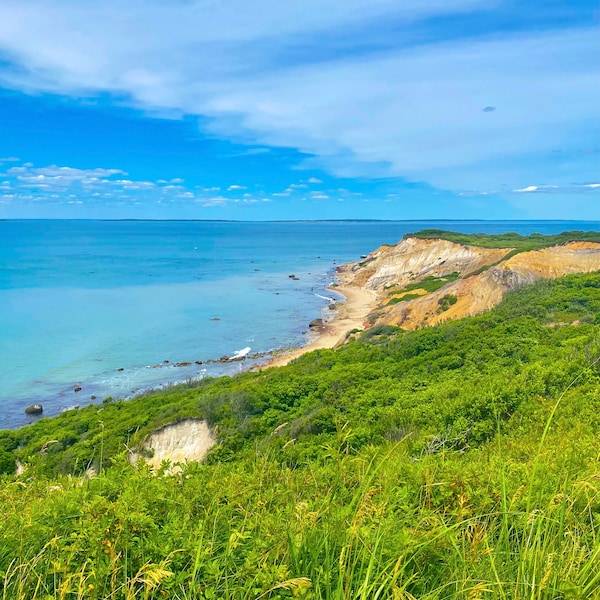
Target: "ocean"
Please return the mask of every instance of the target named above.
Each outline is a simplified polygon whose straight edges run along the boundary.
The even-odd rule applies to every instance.
[[[45,416],[108,397],[128,397],[146,389],[202,377],[236,373],[253,363],[253,359],[240,362],[212,362],[250,346],[250,355],[263,355],[307,343],[309,322],[324,313],[333,294],[325,288],[333,281],[335,265],[356,260],[385,243],[396,243],[407,233],[430,227],[463,232],[499,233],[513,231],[523,234],[599,229],[598,222],[552,221],[403,221],[256,222],[0,220],[0,428],[18,427],[34,420],[23,413],[26,405],[43,403]]]

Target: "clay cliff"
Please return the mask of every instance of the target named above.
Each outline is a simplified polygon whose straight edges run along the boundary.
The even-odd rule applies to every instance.
[[[411,329],[472,315],[491,309],[501,301],[506,292],[541,279],[551,279],[573,273],[600,271],[600,243],[574,241],[563,245],[515,254],[512,248],[486,248],[459,244],[441,239],[424,239],[409,237],[394,246],[383,246],[361,261],[339,267],[338,274],[343,283],[373,290],[378,293],[378,305],[368,318],[367,326],[383,323]]]

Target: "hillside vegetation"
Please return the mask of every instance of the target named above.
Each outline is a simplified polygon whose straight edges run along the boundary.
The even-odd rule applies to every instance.
[[[1,597],[9,599],[88,598],[258,599],[299,597],[314,599],[579,599],[600,597],[600,557],[600,273],[592,273],[539,282],[509,294],[500,306],[485,314],[411,332],[378,324],[341,348],[310,353],[286,367],[204,381],[127,401],[110,400],[17,430],[0,432],[0,538]],[[191,417],[206,419],[219,442],[204,463],[186,463],[178,474],[157,476],[141,463],[131,467],[127,454],[159,425]],[[17,459],[25,471],[14,476]]]
[[[510,255],[537,250],[574,241],[583,241],[600,243],[600,232],[592,231],[569,231],[551,235],[546,235],[535,233],[525,236],[512,232],[497,234],[467,234],[435,229],[429,229],[405,236],[423,239],[444,239],[458,244],[476,246],[486,248],[510,248],[515,250]]]

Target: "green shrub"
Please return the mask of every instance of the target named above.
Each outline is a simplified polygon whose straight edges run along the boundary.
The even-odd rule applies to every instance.
[[[456,295],[446,294],[438,300],[439,307],[438,312],[443,312],[445,311],[457,302],[458,299]]]

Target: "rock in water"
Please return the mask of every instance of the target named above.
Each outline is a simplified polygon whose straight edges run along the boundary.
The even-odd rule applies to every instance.
[[[35,404],[28,406],[25,410],[25,414],[30,415],[39,415],[43,413],[43,406],[40,404]]]

